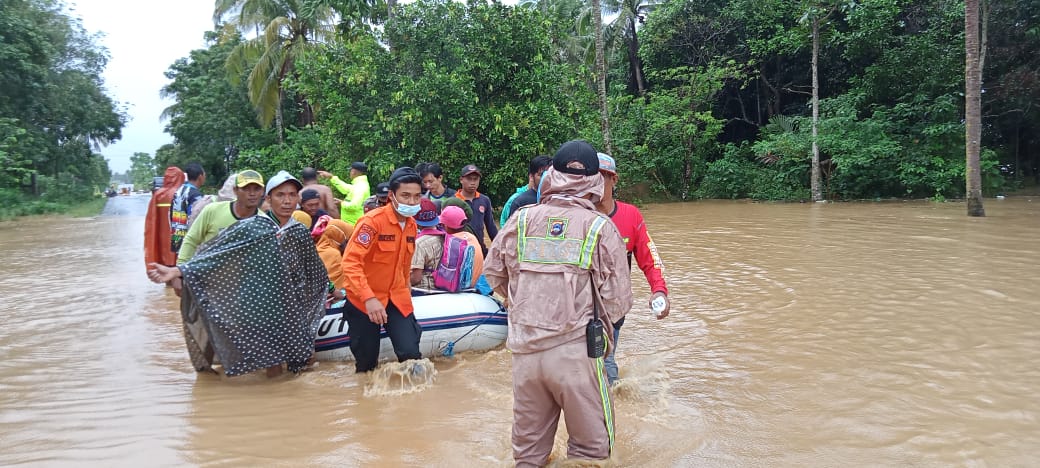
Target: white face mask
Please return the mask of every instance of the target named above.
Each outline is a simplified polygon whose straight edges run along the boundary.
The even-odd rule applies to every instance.
[[[407,217],[412,217],[416,215],[421,209],[421,204],[410,205],[399,203],[396,199],[396,195],[392,200],[394,204],[395,211],[402,216]]]

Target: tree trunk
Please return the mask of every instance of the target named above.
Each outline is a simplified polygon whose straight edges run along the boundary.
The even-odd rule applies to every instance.
[[[601,114],[601,129],[603,137],[604,152],[613,155],[614,153],[611,140],[609,118],[609,109],[607,100],[606,83],[605,49],[603,33],[601,3],[600,0],[592,0],[595,41],[595,73],[597,88],[597,93]]]
[[[279,143],[284,143],[284,125],[282,109],[282,102],[283,92],[279,90],[279,99],[275,111],[276,130]]]
[[[979,0],[965,0],[965,40],[966,56],[965,79],[966,88],[965,93],[966,159],[966,189],[967,215],[978,217],[985,216],[982,199],[980,164],[981,122],[981,81],[979,27]]]
[[[645,96],[646,90],[645,78],[643,72],[641,61],[638,53],[639,47],[637,33],[634,19],[629,22],[629,34],[630,38],[628,42],[628,50],[629,60],[637,90],[639,96]]]
[[[823,200],[821,188],[821,180],[818,140],[819,100],[818,66],[819,46],[819,24],[822,19],[814,19],[812,23],[812,62],[811,66],[812,70],[812,148],[811,171],[811,192],[813,201],[819,201]]]

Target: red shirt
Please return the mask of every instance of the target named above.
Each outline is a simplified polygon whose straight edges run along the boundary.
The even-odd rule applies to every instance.
[[[655,244],[647,231],[644,219],[638,208],[632,205],[615,200],[615,210],[609,215],[624,240],[629,256],[629,265],[634,255],[649,284],[651,293],[662,292],[667,295],[668,291],[662,273],[663,265]]]

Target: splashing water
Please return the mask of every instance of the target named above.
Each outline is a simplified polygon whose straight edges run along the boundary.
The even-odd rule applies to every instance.
[[[372,373],[369,381],[365,386],[364,397],[396,396],[419,392],[431,387],[437,372],[435,366],[429,359],[424,358],[419,360],[410,360],[400,363],[392,362],[381,365]]]

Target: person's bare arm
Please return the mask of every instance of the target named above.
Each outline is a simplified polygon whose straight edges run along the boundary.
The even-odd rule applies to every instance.
[[[181,270],[176,267],[167,266],[155,263],[151,263],[147,266],[149,267],[148,276],[154,283],[165,283],[181,277],[182,275]]]

